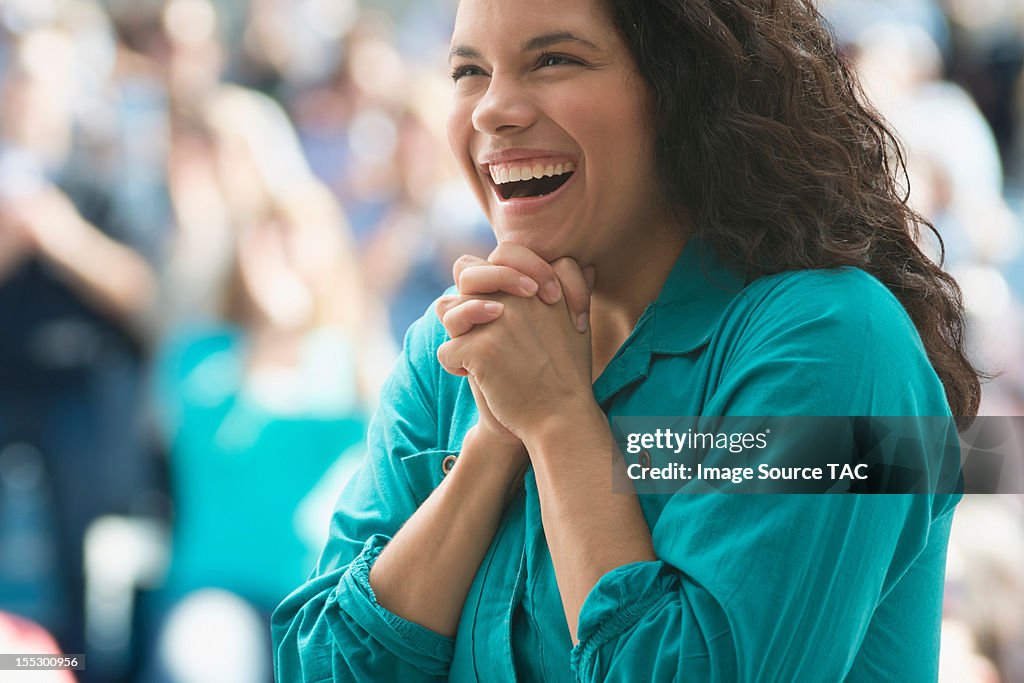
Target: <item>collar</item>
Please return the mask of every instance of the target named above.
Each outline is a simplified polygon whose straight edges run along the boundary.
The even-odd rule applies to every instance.
[[[685,354],[696,350],[707,343],[726,309],[746,284],[739,272],[725,264],[717,255],[711,245],[697,238],[691,238],[684,247],[653,306],[651,345],[650,352],[662,354]]]
[[[693,352],[706,344],[725,310],[744,286],[743,278],[719,259],[711,246],[696,238],[690,238],[672,269],[657,299],[644,311],[633,332],[593,386],[598,403],[604,403],[624,387],[646,377],[653,354],[681,355]]]

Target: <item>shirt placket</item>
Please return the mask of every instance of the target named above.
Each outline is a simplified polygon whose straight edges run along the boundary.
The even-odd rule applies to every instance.
[[[513,613],[522,596],[525,578],[525,552],[523,514],[524,494],[521,490],[509,506],[507,515],[481,569],[484,578],[475,597],[475,616],[472,627],[474,676],[478,682],[515,683],[516,675],[511,643],[511,634]],[[513,562],[516,569],[514,573],[506,570]],[[481,668],[480,663],[486,663],[486,668]],[[507,596],[500,600],[494,596]]]

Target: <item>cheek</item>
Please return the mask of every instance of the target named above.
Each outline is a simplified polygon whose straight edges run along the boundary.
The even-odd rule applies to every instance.
[[[449,110],[446,120],[446,135],[449,146],[454,155],[458,158],[458,140],[459,134],[458,129],[460,125],[460,119],[458,110],[454,104]]]
[[[467,164],[471,163],[472,150],[470,150],[470,143],[472,136],[471,109],[468,105],[455,103],[450,110],[446,123],[446,132],[449,146],[461,169],[465,174]]]
[[[608,153],[615,159],[623,181],[631,185],[648,186],[655,176],[654,159],[654,133],[652,124],[647,113],[638,102],[629,101],[618,107],[610,107],[605,113],[605,119],[608,123],[608,130],[616,130],[616,134],[605,137]]]
[[[472,106],[468,104],[461,104],[457,102],[452,105],[446,121],[446,134],[450,149],[465,180],[484,212],[489,215],[487,200],[487,191],[481,182],[477,172],[472,144],[474,137],[474,130],[472,122]]]

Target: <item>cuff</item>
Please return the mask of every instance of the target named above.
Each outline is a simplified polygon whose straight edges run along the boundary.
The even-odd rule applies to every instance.
[[[633,627],[654,604],[671,590],[674,579],[666,571],[666,565],[660,561],[648,561],[628,564],[612,570],[599,579],[586,598],[581,608],[577,630],[578,643],[571,652],[571,666],[577,673],[588,670],[590,661],[602,646]]]
[[[454,641],[417,624],[404,619],[380,606],[369,583],[370,569],[390,539],[382,535],[374,535],[367,540],[361,552],[350,565],[341,578],[336,595],[337,607],[366,631],[369,636],[380,643],[394,655],[420,668],[447,667],[453,658]]]

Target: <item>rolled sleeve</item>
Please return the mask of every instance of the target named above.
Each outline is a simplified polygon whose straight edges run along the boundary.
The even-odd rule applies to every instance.
[[[380,643],[385,649],[413,667],[434,676],[444,676],[451,661],[454,648],[454,641],[388,611],[378,603],[369,581],[369,573],[378,556],[390,539],[376,534],[368,540],[359,556],[354,560],[341,578],[334,602],[342,616],[335,631],[336,638],[340,641],[348,638],[347,622],[358,625],[372,641]]]
[[[628,564],[613,570],[601,578],[588,595],[581,609],[577,629],[579,644],[573,650],[573,663],[581,662],[594,653],[604,643],[616,637],[633,626],[667,590],[666,579],[662,574],[664,565],[660,560]]]
[[[578,627],[579,642],[571,652],[571,665],[578,681],[682,680],[687,681],[730,681],[736,676],[735,658],[729,637],[730,631],[725,613],[706,591],[684,577],[678,570],[662,561],[632,563],[613,570],[600,579],[588,595],[581,610]]]
[[[452,651],[452,642],[386,611],[376,601],[368,580],[370,567],[388,539],[378,536],[369,540],[361,553],[345,568],[313,579],[286,599],[274,614],[275,666],[276,680],[292,682],[391,680],[412,681],[436,681],[446,679]]]

